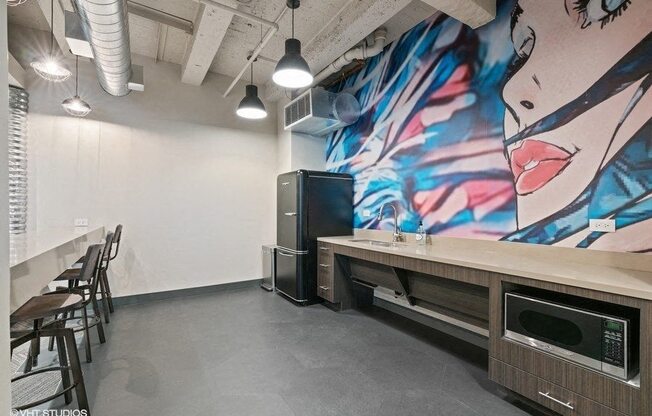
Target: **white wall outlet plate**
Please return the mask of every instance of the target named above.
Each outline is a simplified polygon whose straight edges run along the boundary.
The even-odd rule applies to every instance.
[[[74,221],[74,226],[79,227],[87,227],[88,225],[88,219],[86,218],[76,218]]]
[[[592,232],[598,232],[611,233],[616,232],[616,225],[614,219],[589,219],[589,230]]]
[[[363,210],[363,217],[368,217],[372,216],[371,211],[369,210]]]

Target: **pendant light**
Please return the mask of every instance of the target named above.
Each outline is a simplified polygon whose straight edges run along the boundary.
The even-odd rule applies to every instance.
[[[280,86],[287,88],[294,89],[310,86],[313,82],[313,78],[310,68],[308,64],[301,55],[301,42],[294,37],[294,10],[300,6],[300,0],[287,0],[287,5],[292,11],[292,38],[285,40],[285,54],[278,63],[272,78],[274,82]]]
[[[62,103],[62,106],[67,113],[73,116],[80,117],[84,117],[90,113],[91,109],[90,105],[80,98],[78,94],[78,86],[79,76],[78,63],[80,57],[76,56],[75,81],[75,96],[64,100]]]
[[[71,72],[56,60],[54,50],[54,31],[53,27],[54,23],[53,13],[54,5],[54,0],[51,0],[51,4],[50,25],[51,29],[50,38],[50,52],[48,56],[33,62],[30,65],[40,77],[48,81],[57,82],[63,82],[71,76]]]
[[[246,86],[246,94],[240,103],[236,111],[237,115],[243,118],[252,119],[262,119],[266,117],[267,113],[264,105],[258,96],[258,88],[253,82],[253,63],[257,60],[254,60],[250,65],[250,84]]]

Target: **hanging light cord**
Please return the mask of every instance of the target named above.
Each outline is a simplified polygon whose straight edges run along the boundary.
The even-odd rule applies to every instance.
[[[78,67],[79,57],[77,54],[76,59],[76,64],[75,71],[76,69],[75,80],[75,96],[78,96],[78,71],[79,73]]]
[[[294,16],[294,12],[295,8],[293,6],[291,14],[292,16],[292,38],[295,38],[294,26],[295,24]]]
[[[54,0],[51,0],[51,21],[50,19],[51,31],[50,54],[52,59],[54,56],[54,28],[53,30],[54,24],[53,14],[54,4]]]
[[[250,77],[251,83],[253,86],[254,82],[254,78],[253,65],[253,60],[252,63],[250,65]]]

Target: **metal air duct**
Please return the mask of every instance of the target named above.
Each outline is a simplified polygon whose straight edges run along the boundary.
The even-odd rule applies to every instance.
[[[108,93],[115,96],[125,96],[130,90],[128,86],[132,73],[127,8],[126,0],[72,0],[81,19],[82,28],[92,48],[99,82],[103,89]]]

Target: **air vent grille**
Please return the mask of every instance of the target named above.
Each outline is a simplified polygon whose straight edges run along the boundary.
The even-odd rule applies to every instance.
[[[311,94],[309,90],[307,93],[297,99],[285,108],[285,127],[289,126],[311,115]]]

